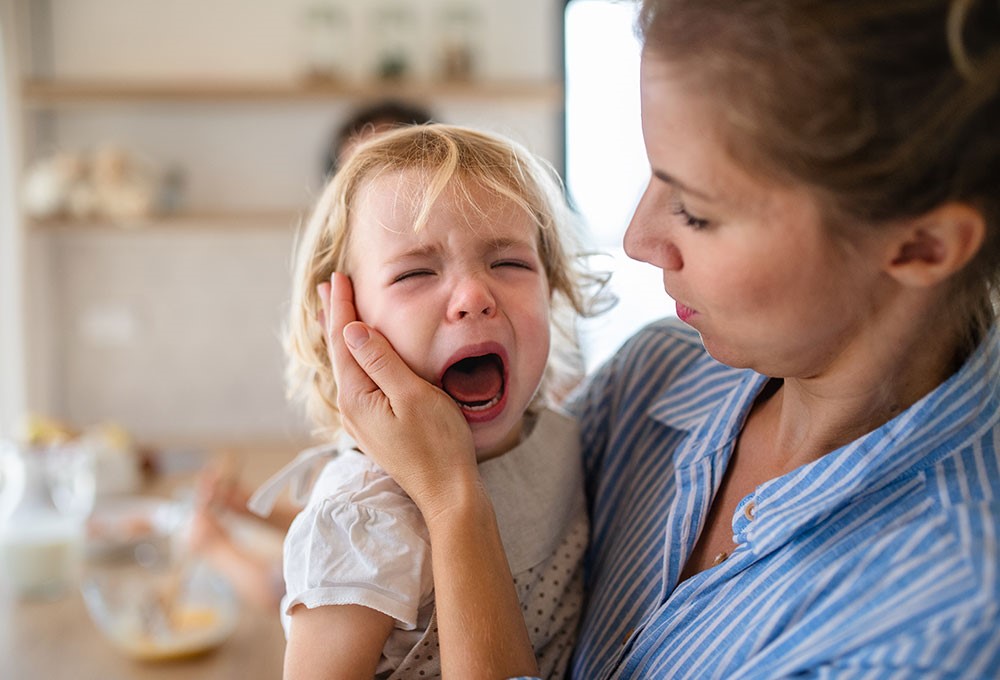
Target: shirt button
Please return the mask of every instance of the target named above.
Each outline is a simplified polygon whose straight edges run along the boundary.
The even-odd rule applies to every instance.
[[[717,566],[725,561],[729,556],[728,552],[725,551],[718,554],[713,560],[713,566]]]
[[[631,628],[627,630],[622,639],[622,646],[627,645],[627,644],[635,629]]]
[[[746,519],[752,521],[755,517],[756,507],[754,502],[750,500],[744,507],[744,515]]]

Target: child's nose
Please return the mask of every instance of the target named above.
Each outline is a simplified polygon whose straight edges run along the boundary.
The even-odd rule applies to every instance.
[[[459,320],[471,317],[492,317],[496,312],[496,301],[487,284],[475,276],[466,276],[457,281],[451,295],[448,313],[449,318],[453,320]]]

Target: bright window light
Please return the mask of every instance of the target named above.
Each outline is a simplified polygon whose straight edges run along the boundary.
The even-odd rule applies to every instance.
[[[588,227],[594,247],[607,256],[593,258],[594,268],[612,272],[611,290],[620,300],[613,310],[583,324],[582,335],[589,371],[607,359],[630,335],[653,319],[675,314],[673,304],[663,291],[661,272],[655,267],[628,259],[621,247],[622,237],[639,198],[650,176],[641,134],[639,100],[639,42],[634,31],[636,4],[612,0],[569,0],[565,13],[566,87],[566,180],[570,197]]]

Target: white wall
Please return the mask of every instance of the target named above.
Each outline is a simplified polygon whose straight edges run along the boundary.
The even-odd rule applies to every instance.
[[[98,230],[59,229],[31,233],[28,242],[30,290],[29,406],[85,426],[101,420],[116,420],[144,439],[176,438],[241,439],[303,434],[307,426],[284,399],[279,331],[285,317],[294,217],[262,228],[233,228],[207,222],[182,229]],[[130,104],[86,106],[28,119],[27,160],[61,149],[84,150],[105,143],[116,143],[161,168],[178,165],[186,171],[185,207],[193,211],[246,210],[304,210],[318,189],[324,151],[330,134],[357,101]],[[306,0],[15,0],[37,13],[33,52],[36,75],[95,80],[295,80],[302,72],[304,35],[301,20]],[[478,1],[483,18],[481,67],[485,78],[500,80],[545,80],[559,77],[562,0]],[[485,127],[511,135],[560,166],[563,126],[559,104],[442,99],[426,101],[441,120]],[[370,58],[370,42],[364,31],[374,0],[335,0],[347,10],[356,29],[351,78],[360,79]],[[434,36],[433,18],[437,0],[408,0],[419,16],[416,34],[425,42]],[[429,50],[417,62],[425,77],[431,69]]]
[[[6,0],[0,3],[0,76],[4,77],[0,91],[0,437],[13,435],[20,423],[27,401],[24,361],[24,288],[23,277],[24,243],[18,219],[16,189],[16,177],[21,155],[16,143],[19,138],[18,93],[13,84],[16,71],[16,56],[12,40],[15,20],[12,3]]]

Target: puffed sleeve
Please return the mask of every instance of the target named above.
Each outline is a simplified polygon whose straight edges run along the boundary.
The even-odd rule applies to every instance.
[[[309,608],[328,605],[355,604],[371,607],[396,619],[396,628],[413,630],[417,623],[418,609],[431,598],[433,585],[428,534],[419,511],[398,485],[359,452],[348,452],[326,466],[318,479],[309,504],[295,519],[285,539],[283,564],[286,592],[282,605],[282,618],[286,628],[292,607],[301,604]]]

